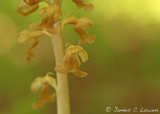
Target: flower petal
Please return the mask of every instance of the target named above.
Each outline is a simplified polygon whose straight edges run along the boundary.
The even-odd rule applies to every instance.
[[[81,41],[80,39],[79,44],[83,44],[87,42],[89,43],[93,43],[95,39],[95,36],[93,35],[89,35],[88,30],[87,32],[87,28],[91,28],[93,26],[93,22],[89,19],[88,18],[84,18],[78,19],[74,17],[71,17],[67,19],[63,22],[63,29],[65,25],[69,24],[73,24],[74,26],[74,31],[78,33],[81,38]]]
[[[24,0],[25,3],[31,6],[32,6],[39,3],[40,2],[45,0]]]
[[[31,24],[30,26],[31,30],[47,30],[47,31],[55,34],[56,32],[57,34],[58,29],[56,28],[54,28],[54,24],[60,20],[61,18],[61,12],[59,7],[57,6],[52,7],[50,6],[51,7],[46,7],[41,9],[39,12],[40,16],[43,18],[41,24]]]
[[[46,103],[53,102],[55,101],[55,98],[56,94],[54,93],[50,94],[50,86],[54,88],[56,92],[57,88],[56,83],[56,80],[52,77],[48,75],[50,74],[46,74],[46,76],[42,77],[36,78],[31,85],[31,91],[34,93],[38,93],[39,90],[40,92],[40,96],[39,94],[40,100],[40,101],[36,103],[33,104],[33,108],[36,109],[38,109],[43,108]]]
[[[21,15],[23,16],[27,16],[32,13],[36,11],[39,7],[38,4],[36,4],[32,6],[30,6],[27,4],[22,0],[21,0],[18,7],[17,6],[16,12]]]
[[[53,37],[49,32],[45,31],[46,30],[40,31],[41,30],[37,31],[31,32],[27,30],[25,30],[21,32],[19,37],[18,40],[19,43],[25,45],[29,47],[26,53],[26,60],[29,61],[30,61],[32,56],[33,56],[32,50],[38,45],[38,38],[40,38],[42,36],[46,36],[50,38],[54,38]],[[32,43],[31,44],[31,45],[28,44]]]
[[[54,92],[51,96],[50,93],[50,88],[49,87],[45,87],[45,89],[44,87],[40,93],[39,98],[40,96],[40,101],[36,103],[35,103],[32,105],[33,109],[39,110],[37,109],[43,108],[46,103],[54,102],[55,100],[56,95]]]
[[[33,50],[38,44],[38,40],[37,39],[35,40],[34,41],[27,51],[26,52],[26,61],[30,62],[28,61],[30,61],[32,56],[34,56],[32,50],[33,52]]]
[[[91,4],[86,4],[82,1],[84,0],[72,0],[76,5],[78,8],[85,8],[87,10],[92,10],[93,8],[93,4],[89,3]]]
[[[31,40],[36,39],[46,34],[42,31],[37,31],[31,32],[27,30],[24,30],[19,34],[18,43],[25,45],[27,45]]]
[[[69,45],[65,51],[65,54],[64,59],[66,64],[64,65],[66,66],[57,65],[55,68],[56,71],[62,73],[66,73],[64,74],[72,72],[73,73],[77,76],[82,77],[86,76],[87,74],[87,73],[80,70],[79,68],[81,64],[80,59],[79,61],[79,57],[81,58],[82,62],[86,62],[88,60],[88,56],[86,51],[81,47],[79,46]]]

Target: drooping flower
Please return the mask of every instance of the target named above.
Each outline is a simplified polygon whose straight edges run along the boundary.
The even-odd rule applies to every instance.
[[[81,41],[80,39],[79,44],[83,44],[87,42],[91,43],[94,42],[95,38],[95,36],[93,35],[89,35],[88,31],[85,29],[93,27],[93,23],[90,19],[86,18],[82,18],[78,19],[74,17],[69,17],[71,18],[66,19],[63,24],[64,27],[66,24],[73,24],[74,25],[74,29],[76,33],[77,32],[81,38]]]
[[[46,31],[37,31],[31,32],[27,30],[25,30],[21,32],[19,38],[18,37],[18,42],[21,44],[29,47],[26,53],[26,60],[29,61],[31,60],[31,56],[33,56],[32,50],[38,45],[38,38],[40,38],[42,36],[46,36],[52,38],[53,38],[51,34]],[[29,45],[30,44],[32,45]]]
[[[31,6],[25,2],[23,1],[25,0],[21,0],[19,4],[19,5],[16,10],[18,14],[23,15],[21,16],[26,16],[34,12],[39,8],[38,4],[35,4]]]
[[[84,0],[72,0],[76,5],[78,8],[85,8],[87,10],[92,10],[93,8],[93,4],[89,3],[90,4],[86,4],[82,1]]]
[[[43,77],[39,77],[34,80],[31,85],[31,92],[35,93],[35,94],[39,92],[40,92],[39,97],[40,97],[40,101],[36,103],[33,104],[33,108],[35,109],[39,109],[44,107],[45,104],[50,102],[54,102],[55,100],[56,93],[55,93],[57,89],[56,81],[55,78],[54,78],[50,76],[49,77],[49,73],[47,74],[45,74],[47,75]],[[52,93],[52,95],[50,90],[51,88],[55,89],[55,92]]]
[[[55,6],[46,7],[41,9],[39,12],[40,16],[43,18],[41,24],[31,24],[30,27],[32,30],[44,30],[44,29],[48,31],[49,32],[53,33],[57,33],[58,29],[56,28],[54,28],[54,24],[60,20],[61,18],[61,12],[59,7],[55,5]]]
[[[86,51],[80,46],[69,45],[65,51],[64,62],[65,60],[65,66],[59,65],[56,66],[55,69],[57,72],[63,73],[67,74],[65,73],[69,73],[71,72],[77,76],[82,77],[86,77],[84,76],[89,75],[87,73],[80,70],[79,68],[81,64],[80,59],[80,57],[82,62],[86,62],[88,59],[88,55]]]
[[[32,6],[39,3],[40,2],[45,0],[23,0],[24,2],[31,6]]]
[[[17,13],[23,16],[26,16],[36,11],[39,7],[39,3],[41,2],[45,2],[49,5],[53,5],[53,3],[49,0],[20,0],[19,6],[18,7],[16,11],[17,11]]]

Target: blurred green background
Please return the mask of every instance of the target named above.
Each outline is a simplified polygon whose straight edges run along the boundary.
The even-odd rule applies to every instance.
[[[79,78],[69,73],[71,112],[73,114],[106,114],[106,107],[132,108],[136,107],[153,108],[160,108],[160,6],[160,0],[87,0],[84,2],[92,2],[95,6],[94,10],[88,12],[83,9],[78,10],[70,0],[64,0],[63,5],[63,14],[64,18],[70,12],[74,11],[73,16],[80,17],[87,17],[93,20],[94,24],[93,28],[89,29],[89,33],[97,35],[94,44],[85,44],[84,47],[88,52],[90,60],[81,66],[82,69],[90,74],[85,78]],[[34,101],[35,103],[38,99],[37,95],[30,93],[30,84],[37,76],[44,76],[46,72],[50,71],[54,72],[54,57],[51,43],[49,39],[45,38],[41,38],[38,46],[34,50],[35,56],[30,63],[25,62],[24,58],[26,47],[21,46],[16,42],[18,33],[24,29],[28,29],[29,24],[34,23],[40,23],[41,20],[39,15],[35,13],[25,18],[18,15],[15,10],[18,5],[18,0],[0,0],[0,114],[56,114],[56,103],[48,104],[44,108],[37,111],[33,110],[31,106]],[[69,26],[64,29],[64,43],[69,42],[75,44],[79,41],[79,37],[73,30],[73,26]],[[44,3],[41,3],[41,7],[43,7]],[[113,110],[109,113],[112,114]]]

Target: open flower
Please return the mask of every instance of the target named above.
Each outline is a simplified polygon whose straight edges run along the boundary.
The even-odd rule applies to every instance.
[[[18,7],[17,6],[17,10],[16,10],[18,14],[23,15],[21,16],[26,16],[34,12],[39,8],[38,4],[35,4],[31,6],[22,0],[21,0]]]
[[[26,60],[29,61],[31,60],[31,56],[33,56],[32,50],[38,45],[38,38],[40,38],[42,36],[46,36],[52,38],[52,35],[46,31],[37,31],[31,32],[27,30],[25,30],[21,32],[19,37],[18,40],[19,43],[29,47],[26,53]],[[32,45],[29,45],[30,44]]]
[[[69,45],[65,51],[65,53],[64,60],[66,64],[64,65],[66,66],[62,66],[60,65],[56,66],[55,69],[57,72],[63,73],[67,74],[65,73],[69,73],[71,72],[77,76],[82,77],[87,76],[85,75],[89,75],[87,73],[80,70],[79,68],[81,64],[80,60],[79,59],[80,56],[82,62],[86,62],[88,60],[88,56],[86,51],[80,46]]]
[[[82,1],[84,0],[72,0],[76,5],[78,8],[85,8],[87,10],[92,10],[93,8],[93,4],[89,3],[91,4],[86,4]]]
[[[32,30],[44,30],[44,29],[48,31],[49,32],[53,33],[57,33],[58,29],[56,28],[54,28],[54,24],[60,20],[61,18],[61,12],[59,7],[57,6],[49,6],[51,7],[46,7],[41,9],[39,12],[40,16],[43,18],[41,24],[31,24],[30,27]]]
[[[56,81],[53,77],[49,76],[49,74],[45,74],[47,75],[43,77],[39,77],[34,80],[31,85],[31,92],[35,93],[35,94],[39,92],[40,92],[39,97],[40,97],[40,101],[36,103],[33,104],[33,108],[36,109],[38,109],[43,108],[46,103],[53,102],[55,101],[55,97],[56,95],[53,91],[52,95],[50,91],[51,87],[54,89],[55,89],[55,91],[57,90]]]
[[[91,43],[94,42],[95,38],[95,36],[93,35],[89,35],[86,29],[89,28],[91,28],[93,25],[93,23],[90,19],[86,18],[82,18],[78,19],[74,17],[69,17],[71,18],[66,19],[63,24],[64,27],[66,24],[73,24],[74,26],[74,30],[78,33],[81,38],[81,41],[80,39],[79,44],[83,44],[87,42]]]

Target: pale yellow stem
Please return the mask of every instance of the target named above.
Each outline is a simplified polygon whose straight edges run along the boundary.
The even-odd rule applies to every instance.
[[[57,73],[57,88],[58,86],[57,91],[57,114],[70,114],[70,110],[69,95],[68,78],[67,74]],[[62,32],[61,21],[60,21],[55,24],[56,29],[57,28],[60,28],[59,31],[52,40],[53,47],[54,49],[54,53],[55,57],[56,65],[64,65],[64,60],[63,62],[64,54],[63,43]],[[59,4],[58,4],[59,6],[61,5]]]

